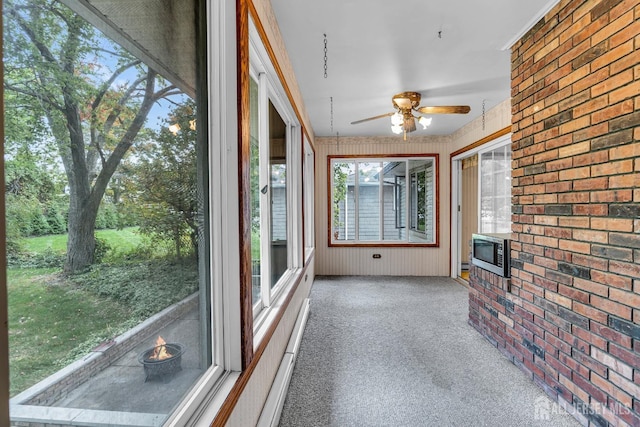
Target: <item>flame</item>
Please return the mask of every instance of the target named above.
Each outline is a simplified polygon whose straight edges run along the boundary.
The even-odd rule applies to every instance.
[[[149,358],[149,360],[164,360],[173,356],[167,351],[166,344],[165,340],[160,336],[158,336],[155,345],[153,353]]]

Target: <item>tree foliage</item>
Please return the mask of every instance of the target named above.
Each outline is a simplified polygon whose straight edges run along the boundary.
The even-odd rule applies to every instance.
[[[5,0],[3,10],[5,21],[5,89],[8,95],[6,109],[12,112],[10,136],[29,146],[34,144],[33,134],[46,132],[54,145],[64,169],[69,194],[68,227],[69,235],[65,271],[70,274],[83,269],[93,262],[95,246],[94,229],[100,204],[114,174],[134,143],[154,103],[177,93],[176,88],[158,76],[156,72],[97,32],[93,27],[65,6],[54,0]],[[21,123],[34,128],[29,133],[20,129]]]
[[[183,256],[185,245],[193,254],[197,250],[198,224],[196,145],[196,117],[195,104],[191,99],[183,104],[175,107],[165,125],[157,134],[156,138],[147,142],[143,149],[138,149],[138,163],[135,175],[139,193],[136,197],[141,232],[173,242],[175,252],[178,257]]]

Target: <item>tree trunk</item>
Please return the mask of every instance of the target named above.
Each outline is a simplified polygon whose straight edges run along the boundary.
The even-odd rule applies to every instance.
[[[95,221],[98,209],[93,207],[89,204],[83,208],[81,207],[69,211],[69,225],[67,249],[67,256],[64,268],[65,275],[83,271],[93,263],[95,250]]]
[[[174,229],[174,237],[175,245],[176,255],[178,259],[181,259],[181,235],[179,227],[179,225],[176,225]]]

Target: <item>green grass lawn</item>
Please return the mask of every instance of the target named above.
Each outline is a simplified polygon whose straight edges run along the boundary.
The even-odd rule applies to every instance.
[[[12,396],[54,373],[80,355],[79,351],[87,350],[104,339],[113,337],[121,326],[130,316],[130,310],[123,305],[110,299],[101,298],[84,290],[60,281],[55,269],[9,269],[7,273],[8,289],[9,344],[10,364],[10,392]]]
[[[117,252],[126,252],[136,248],[142,241],[142,237],[137,231],[137,227],[130,227],[120,230],[111,229],[103,230],[97,230],[95,234],[99,238],[105,239],[112,248],[117,248]],[[48,250],[58,253],[63,253],[66,251],[67,239],[67,234],[51,235],[26,238],[22,240],[24,247],[28,252],[41,253]]]

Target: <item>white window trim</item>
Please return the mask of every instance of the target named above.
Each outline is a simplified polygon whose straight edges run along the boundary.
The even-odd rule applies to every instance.
[[[271,102],[286,124],[287,130],[287,240],[288,249],[287,260],[288,269],[284,273],[273,288],[263,283],[269,282],[265,269],[270,268],[270,263],[261,262],[262,292],[262,299],[254,305],[254,350],[258,347],[288,294],[302,268],[302,262],[299,253],[303,252],[300,228],[300,218],[298,206],[301,201],[301,169],[299,164],[301,144],[300,125],[263,43],[252,19],[249,18],[249,44],[250,72],[258,83],[259,111],[268,111],[268,103]],[[269,234],[270,223],[261,223],[261,251],[269,252]],[[260,142],[268,140],[268,126],[261,114],[259,119]],[[261,145],[261,164],[268,165],[268,161],[262,161],[262,156],[266,155],[268,160],[268,147]],[[270,182],[261,182],[260,187],[268,186],[267,194],[261,194],[261,198],[270,197]],[[261,171],[261,178],[270,176],[269,172]],[[268,237],[263,236],[263,228]]]
[[[477,178],[478,184],[478,196],[477,217],[478,219],[477,228],[481,233],[482,227],[482,211],[481,207],[482,197],[482,166],[481,168],[482,161],[481,159],[483,154],[493,151],[496,149],[504,147],[511,144],[510,134],[508,139],[503,137],[495,140],[480,147],[479,148],[477,153],[478,157],[478,174]]]
[[[237,122],[237,91],[235,82],[237,78],[236,53],[236,5],[234,0],[207,3],[207,57],[208,93],[209,195],[210,199],[209,214],[210,235],[211,319],[212,338],[213,342],[212,365],[177,406],[164,425],[174,427],[186,425],[209,426],[233,386],[242,367],[240,332],[241,323],[240,286],[238,274],[240,262],[238,233],[239,227],[239,208],[238,179],[235,167],[238,163]]]
[[[315,214],[314,210],[315,186],[315,154],[311,145],[306,136],[303,137],[303,154],[304,152],[303,172],[304,190],[303,188],[304,208],[304,221],[303,230],[305,243],[304,254],[304,261],[309,260],[312,255],[315,244]]]
[[[451,247],[450,258],[451,262],[450,267],[450,277],[457,278],[461,256],[461,247],[460,236],[461,234],[458,207],[460,204],[460,199],[459,194],[461,182],[459,177],[461,162],[464,159],[483,152],[491,150],[499,146],[511,143],[511,132],[470,150],[466,151],[451,158],[451,202],[450,211],[452,216],[456,215],[456,220],[452,220],[450,232],[451,240]],[[478,216],[480,215],[478,205]]]

